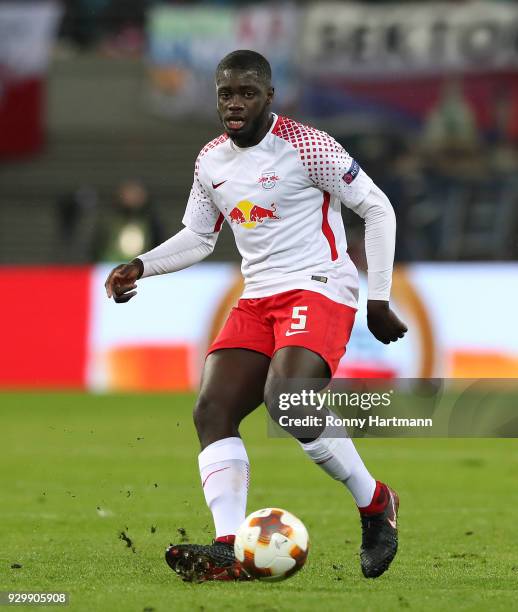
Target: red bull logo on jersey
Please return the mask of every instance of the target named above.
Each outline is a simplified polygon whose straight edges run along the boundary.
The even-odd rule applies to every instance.
[[[254,229],[258,224],[262,223],[267,219],[280,219],[276,214],[275,204],[271,204],[271,208],[264,208],[247,200],[242,200],[229,213],[230,221],[247,229]]]

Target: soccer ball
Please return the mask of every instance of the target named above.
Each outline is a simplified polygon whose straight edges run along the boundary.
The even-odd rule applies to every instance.
[[[309,538],[308,533],[303,523],[291,513],[279,508],[265,508],[250,514],[241,525],[236,534],[234,546],[235,554],[245,571],[255,578],[272,581],[285,579],[293,575],[303,567],[309,551]]]

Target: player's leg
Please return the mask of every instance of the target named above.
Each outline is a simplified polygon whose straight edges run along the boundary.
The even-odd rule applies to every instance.
[[[244,445],[239,435],[239,425],[244,418],[263,402],[264,387],[273,346],[273,330],[261,318],[254,307],[255,302],[240,300],[238,306],[234,308],[222,331],[210,348],[206,361],[199,395],[194,412],[194,420],[202,448],[198,458],[201,482],[206,500],[214,519],[216,538],[212,545],[172,545],[166,552],[166,562],[186,580],[241,579],[246,577],[234,557],[233,546],[234,535],[245,517],[249,475],[249,463]]]
[[[263,402],[264,387],[274,343],[273,328],[263,320],[258,309],[257,301],[241,299],[230,315],[219,335],[211,346],[205,363],[200,390],[194,413],[194,420],[202,448],[199,458],[200,477],[207,503],[213,514],[217,538],[232,538],[245,516],[249,471],[248,457],[243,443],[239,435],[239,425],[245,417]]]
[[[321,389],[325,386],[325,379],[335,370],[348,342],[354,321],[354,310],[312,292],[293,292],[292,296],[287,294],[277,302],[275,331],[276,343],[265,390],[265,403],[278,415],[279,411],[275,404],[278,398],[279,380],[294,378],[316,378],[321,380],[315,381]],[[396,523],[399,500],[395,492],[384,484],[375,480],[366,468],[353,443],[344,430],[342,436],[338,437],[335,428],[329,427],[317,432],[311,431],[311,437],[297,435],[304,451],[316,464],[333,478],[343,483],[352,494],[360,512],[362,529],[361,565],[365,577],[377,577],[386,570],[397,552],[397,528]]]
[[[333,478],[343,483],[352,494],[358,507],[368,506],[372,500],[376,485],[376,481],[369,473],[350,438],[346,437],[345,429],[342,437],[329,437],[337,432],[323,426],[319,431],[310,431],[311,439],[305,434],[299,441],[302,448],[309,458]],[[277,406],[278,391],[283,388],[282,380],[293,379],[318,379],[319,387],[323,388],[330,378],[330,366],[320,355],[306,348],[298,346],[287,346],[277,351],[272,358],[265,388],[265,402],[273,419],[277,420],[280,413]],[[295,416],[293,407],[289,412]]]
[[[362,524],[362,545],[360,551],[361,565],[364,576],[374,578],[379,576],[387,570],[397,551],[397,514],[399,502],[397,494],[386,485],[374,479],[366,468],[351,439],[347,437],[336,437],[336,429],[326,426],[315,439],[299,439],[302,449],[311,460],[333,478],[344,484],[352,494],[359,510]],[[330,369],[325,360],[311,350],[297,346],[288,346],[277,351],[272,358],[265,389],[265,402],[273,419],[277,420],[280,414],[277,406],[280,388],[282,391],[282,381],[288,379],[318,379],[319,387],[323,388],[322,380],[328,378]]]
[[[170,567],[185,579],[192,581],[242,579],[246,578],[235,560],[233,549],[234,535],[245,517],[249,477],[249,463],[245,447],[239,435],[239,425],[243,419],[263,402],[264,386],[270,360],[266,355],[246,349],[221,349],[208,355],[203,374],[201,388],[194,412],[194,420],[202,448],[198,458],[201,482],[206,502],[213,516],[216,535],[213,545],[172,545],[166,552],[166,560]]]
[[[239,435],[239,425],[243,419],[263,402],[264,387],[270,360],[266,355],[245,349],[222,349],[208,355],[205,365],[200,392],[194,413],[194,420],[201,444],[202,450],[198,457],[201,481],[206,501],[213,515],[217,539],[233,536],[245,517],[249,474],[249,463],[244,444]]]

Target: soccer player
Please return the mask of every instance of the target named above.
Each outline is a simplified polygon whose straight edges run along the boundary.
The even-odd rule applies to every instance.
[[[402,337],[407,329],[389,307],[395,236],[395,216],[389,201],[353,158],[328,134],[272,112],[273,89],[269,62],[257,52],[240,50],[223,57],[216,70],[217,108],[225,133],[203,147],[195,163],[194,180],[183,221],[185,228],[156,248],[112,270],[106,282],[107,296],[122,304],[134,297],[137,279],[177,271],[201,261],[213,251],[223,222],[230,223],[242,261],[245,291],[208,352],[193,418],[202,447],[198,459],[203,493],[214,518],[216,537],[211,545],[172,544],[166,551],[167,564],[185,580],[236,580],[248,578],[233,555],[234,533],[245,518],[250,463],[238,429],[241,421],[264,401],[270,411],[276,407],[275,386],[279,380],[298,378],[331,379],[349,339],[357,308],[358,274],[349,257],[340,209],[342,203],[364,218],[368,279],[367,323],[372,334],[385,345]],[[375,578],[387,570],[397,551],[397,493],[371,476],[349,437],[333,438],[324,430],[318,437],[298,440],[307,456],[350,491],[358,507],[362,525],[361,566],[364,576]]]

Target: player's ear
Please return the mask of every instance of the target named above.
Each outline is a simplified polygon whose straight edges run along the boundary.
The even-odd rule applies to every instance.
[[[273,87],[269,87],[267,91],[267,103],[270,104],[271,104],[272,100],[273,100],[274,94],[275,91]]]

